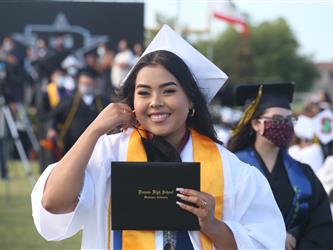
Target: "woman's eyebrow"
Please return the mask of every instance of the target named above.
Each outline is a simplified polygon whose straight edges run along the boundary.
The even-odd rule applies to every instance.
[[[172,85],[176,86],[178,85],[174,82],[167,82],[162,84],[158,87],[162,88],[167,87]]]
[[[174,85],[175,86],[179,86],[174,82],[165,82],[167,83],[163,83],[159,85],[159,88],[162,88]],[[136,90],[138,88],[147,88],[151,89],[151,86],[150,85],[139,83],[141,84],[137,84],[136,86]]]
[[[137,89],[138,88],[152,88],[148,85],[144,84],[138,84],[134,87]]]

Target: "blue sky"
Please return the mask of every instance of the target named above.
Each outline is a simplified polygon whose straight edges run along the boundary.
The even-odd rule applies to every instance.
[[[283,0],[278,1],[272,0],[263,0],[259,1],[249,0],[242,0],[238,1],[234,1],[239,10],[248,14],[253,24],[258,24],[266,20],[274,20],[280,16],[286,19],[300,44],[300,53],[310,57],[316,62],[333,62],[333,0],[320,1],[320,0],[315,1]],[[203,29],[208,27],[208,1],[200,0],[183,0],[179,1],[173,0],[150,0],[145,2],[145,27],[154,27],[154,17],[156,12],[162,13],[163,15],[173,17],[177,16],[181,27],[185,25],[193,29]],[[224,30],[227,26],[225,23],[217,20],[212,20],[213,35]]]

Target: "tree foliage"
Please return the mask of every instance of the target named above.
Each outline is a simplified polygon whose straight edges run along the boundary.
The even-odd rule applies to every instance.
[[[264,22],[257,26],[250,26],[250,34],[248,38],[242,37],[238,32],[231,28],[218,35],[213,44],[214,55],[213,61],[229,75],[229,82],[234,83],[259,82],[295,81],[297,90],[303,91],[309,89],[318,74],[312,62],[308,57],[300,55],[298,51],[299,45],[292,31],[284,19],[280,18],[274,21]],[[196,45],[203,53],[207,53],[208,41],[199,41]]]

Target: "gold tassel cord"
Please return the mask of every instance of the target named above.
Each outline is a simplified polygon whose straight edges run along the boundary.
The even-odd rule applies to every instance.
[[[59,134],[59,136],[57,142],[59,147],[63,147],[63,140],[71,125],[75,115],[78,109],[81,97],[81,95],[78,91],[74,96],[73,101],[69,114],[67,116],[63,126]]]
[[[257,108],[258,105],[261,99],[263,89],[263,85],[260,85],[257,96],[256,97],[249,105],[245,110],[243,115],[241,119],[237,125],[232,131],[231,133],[233,137],[234,136],[237,135],[240,131],[248,122],[252,117]]]

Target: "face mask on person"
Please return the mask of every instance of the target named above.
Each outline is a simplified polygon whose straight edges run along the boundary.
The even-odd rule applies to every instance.
[[[288,146],[292,139],[294,133],[293,124],[292,122],[287,119],[278,122],[274,120],[265,120],[264,123],[264,131],[263,136],[266,138],[275,145],[275,146],[284,148]]]
[[[69,67],[67,70],[67,72],[69,75],[73,77],[74,75],[75,77],[78,72],[78,69],[74,67]]]
[[[105,53],[105,48],[101,47],[100,46],[97,50],[97,53],[99,57],[103,57]]]
[[[9,52],[10,51],[13,49],[13,46],[11,42],[4,42],[3,45],[3,49],[5,52]]]
[[[65,85],[65,78],[63,77],[58,77],[55,81],[58,87],[64,87]]]
[[[94,88],[90,86],[82,85],[80,86],[79,84],[78,89],[78,90],[81,94],[82,95],[94,95],[95,93],[95,92]]]

